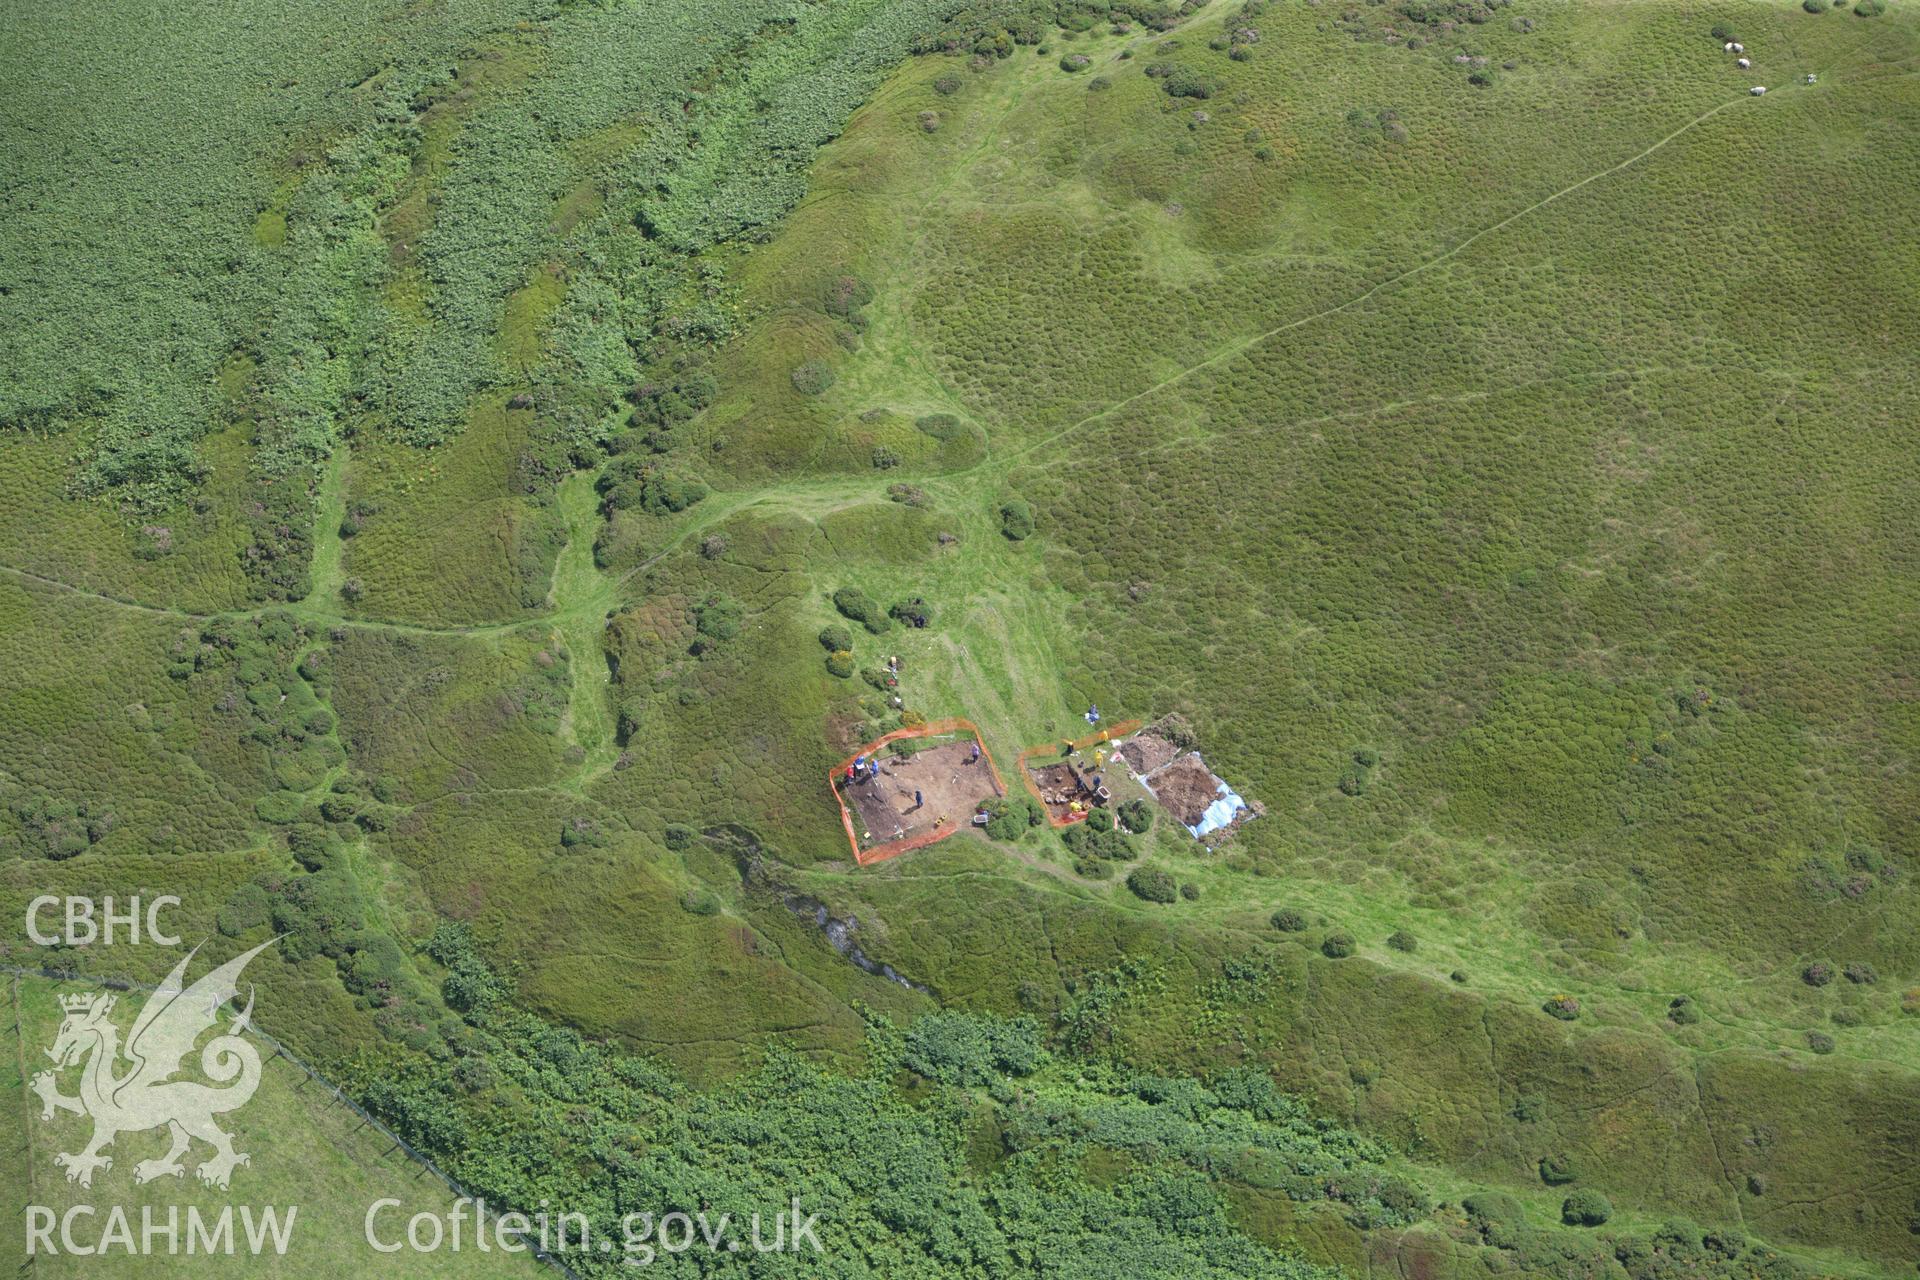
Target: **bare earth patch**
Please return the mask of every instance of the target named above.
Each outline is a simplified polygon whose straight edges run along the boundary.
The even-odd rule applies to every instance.
[[[1095,795],[1070,763],[1062,762],[1041,766],[1026,766],[1052,821],[1057,825],[1084,816],[1086,809],[1095,804]],[[1072,807],[1076,800],[1082,807],[1078,811]]]
[[[1201,821],[1210,805],[1219,798],[1219,782],[1196,754],[1188,754],[1145,781],[1158,801],[1184,826],[1193,827]]]
[[[984,755],[971,761],[976,745],[968,740],[923,749],[903,758],[881,751],[879,777],[847,784],[841,779],[841,791],[854,815],[861,849],[967,824],[981,803],[1002,794]]]
[[[1150,729],[1133,736],[1118,747],[1117,753],[1139,777],[1150,774],[1172,762],[1179,755],[1179,748],[1170,740]]]

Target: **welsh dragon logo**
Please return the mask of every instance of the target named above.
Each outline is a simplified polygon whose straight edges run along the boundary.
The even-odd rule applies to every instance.
[[[173,1078],[203,1032],[216,1024],[219,1010],[237,995],[239,974],[271,941],[235,957],[185,988],[183,978],[197,948],[180,961],[142,1007],[122,1049],[119,1029],[109,1017],[117,1000],[108,992],[61,996],[65,1016],[53,1046],[46,1051],[59,1071],[83,1063],[77,1098],[60,1094],[55,1071],[39,1071],[29,1085],[43,1102],[43,1121],[59,1110],[90,1116],[96,1125],[90,1142],[77,1154],[59,1153],[55,1158],[70,1181],[89,1188],[96,1170],[111,1170],[113,1159],[101,1153],[119,1134],[167,1127],[172,1145],[162,1158],[140,1161],[133,1169],[136,1183],[185,1174],[180,1159],[195,1138],[213,1147],[213,1155],[196,1167],[197,1178],[211,1186],[226,1190],[234,1167],[249,1163],[249,1157],[233,1149],[231,1136],[216,1125],[214,1117],[244,1106],[259,1086],[263,1066],[256,1048],[244,1038],[253,1006],[251,989],[246,1006],[199,1053],[202,1073],[225,1088]]]

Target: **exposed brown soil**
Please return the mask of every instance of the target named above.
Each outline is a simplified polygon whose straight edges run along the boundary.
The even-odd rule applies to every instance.
[[[1188,754],[1145,781],[1160,804],[1185,826],[1192,827],[1199,823],[1208,807],[1219,798],[1219,784],[1197,754]]]
[[[1179,749],[1169,740],[1149,730],[1140,733],[1129,739],[1117,748],[1117,754],[1124,760],[1137,776],[1143,776],[1166,766],[1179,754]]]
[[[880,751],[881,776],[847,785],[843,778],[835,780],[854,815],[857,836],[863,849],[936,829],[945,830],[968,824],[981,802],[1001,795],[985,756],[969,764],[975,743],[966,740],[924,749],[903,758]],[[915,805],[915,791],[922,793],[922,803]]]
[[[1051,818],[1059,822],[1072,814],[1072,802],[1077,799],[1087,806],[1093,802],[1093,794],[1081,784],[1067,764],[1061,763],[1043,766],[1029,766],[1029,773],[1040,793]]]

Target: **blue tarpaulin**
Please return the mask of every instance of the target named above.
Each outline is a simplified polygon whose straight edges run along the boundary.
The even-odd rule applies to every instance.
[[[1199,823],[1188,828],[1196,838],[1203,837],[1211,832],[1230,825],[1238,813],[1247,808],[1246,802],[1221,780],[1218,784],[1219,798],[1206,809]]]

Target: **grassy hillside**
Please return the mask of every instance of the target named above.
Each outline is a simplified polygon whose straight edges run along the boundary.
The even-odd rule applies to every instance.
[[[365,1245],[363,1220],[370,1205],[387,1197],[401,1203],[379,1219],[381,1229],[424,1211],[446,1214],[454,1202],[451,1192],[283,1057],[268,1060],[254,1100],[221,1122],[249,1163],[235,1170],[230,1191],[217,1190],[197,1183],[191,1168],[210,1152],[196,1144],[185,1158],[189,1172],[179,1181],[163,1177],[137,1187],[131,1170],[138,1161],[162,1156],[168,1146],[164,1132],[122,1135],[112,1146],[113,1168],[97,1174],[92,1191],[67,1183],[53,1159],[56,1152],[81,1150],[91,1133],[91,1121],[63,1113],[42,1121],[40,1100],[26,1088],[26,1080],[48,1064],[40,1052],[52,1044],[62,1019],[58,996],[85,992],[90,985],[21,977],[10,980],[12,1033],[0,1064],[0,1090],[9,1145],[23,1157],[8,1163],[3,1247],[9,1257],[27,1258],[25,1205],[43,1206],[62,1216],[74,1205],[99,1206],[97,1217],[76,1219],[75,1236],[84,1247],[99,1240],[109,1205],[123,1207],[138,1239],[145,1207],[164,1222],[170,1207],[181,1216],[180,1256],[169,1257],[162,1239],[157,1255],[131,1257],[118,1247],[97,1258],[70,1255],[54,1234],[55,1254],[38,1249],[23,1270],[46,1276],[189,1274],[311,1276],[346,1268],[362,1274],[535,1276],[545,1269],[525,1255],[432,1253],[400,1258],[374,1252]],[[185,1255],[188,1206],[209,1223],[236,1204],[295,1212],[284,1252],[252,1256],[240,1242],[236,1256]],[[116,1021],[128,1027],[140,995],[122,994]],[[244,1232],[237,1220],[233,1234],[244,1243]],[[68,1072],[61,1088],[75,1087]]]
[[[0,908],[43,892],[178,892],[197,935],[295,941],[263,983],[292,1040],[504,1193],[603,1198],[628,1166],[611,1150],[667,1132],[572,1072],[648,1072],[643,1110],[691,1082],[736,1124],[788,1086],[868,1122],[925,1102],[953,1195],[997,1187],[994,1229],[1019,1235],[1034,1186],[1138,1191],[1131,1155],[1019,1147],[1016,1095],[928,1100],[889,1028],[956,1009],[1032,1018],[1064,1068],[1028,1086],[1079,1115],[1130,1079],[1251,1069],[1370,1142],[1423,1204],[1381,1212],[1206,1157],[1233,1227],[1296,1262],[1438,1274],[1893,1273],[1914,1262],[1920,1068],[1913,547],[1920,10],[1775,2],[960,6],[956,4],[446,6],[210,40],[232,15],[165,29],[156,50],[188,129],[139,108],[160,91],[129,75],[77,103],[89,67],[129,64],[119,19],[49,11],[28,22],[30,85],[0,118],[17,170],[0,292],[0,493]],[[868,869],[850,864],[825,773],[857,744],[920,717],[969,716],[997,758],[1081,732],[1089,702],[1113,721],[1176,714],[1259,817],[1211,850],[1167,819],[1095,849],[1013,821]],[[859,1265],[963,1266],[883,1205]],[[122,181],[168,226],[130,239],[104,193]],[[603,1108],[561,1184],[534,1153],[580,1139],[568,1106]],[[1611,1201],[1606,1227],[1554,1226],[1581,1192]],[[1206,1226],[1219,1274],[1272,1273]],[[245,83],[213,145],[207,85]],[[103,145],[55,166],[39,132]],[[817,927],[816,907],[848,926],[864,968]],[[761,1177],[709,1151],[701,1178]],[[59,963],[116,973],[114,956],[70,952]],[[497,1005],[468,998],[482,971],[504,983]],[[678,1196],[700,1179],[651,1169]]]
[[[1792,1236],[1805,1215],[1755,1192],[1736,1151],[1819,1103],[1809,1078],[1850,1059],[1877,1115],[1900,1114],[1914,1062],[1910,882],[1912,726],[1900,691],[1915,591],[1898,493],[1908,466],[1899,334],[1913,325],[1898,122],[1911,116],[1912,30],[1764,6],[1538,9],[1417,51],[1373,37],[1336,52],[1312,11],[1272,6],[1247,63],[1205,48],[1205,22],[1171,49],[1105,34],[1055,46],[1093,59],[1076,75],[1042,54],[943,86],[939,63],[896,81],[822,161],[813,199],[758,267],[768,320],[730,355],[746,383],[722,458],[777,466],[860,467],[869,448],[909,453],[916,416],[947,411],[984,432],[987,457],[921,483],[961,545],[909,570],[875,563],[860,580],[879,599],[911,588],[947,605],[938,645],[914,645],[909,684],[934,714],[960,708],[1019,742],[1062,731],[1077,705],[1190,715],[1219,770],[1267,803],[1268,815],[1204,867],[1176,840],[1162,851],[1206,891],[1179,915],[1255,935],[1278,906],[1354,932],[1369,960],[1419,976],[1329,1028],[1311,1001],[1259,1055],[1326,1072],[1328,1096],[1415,1145],[1519,1181],[1555,1141],[1667,1203]],[[1019,864],[953,851],[838,886],[888,925],[886,956],[951,993],[1008,1001],[1018,980],[1047,983],[1078,923],[1055,876],[984,899],[931,868],[1002,877]],[[780,366],[819,356],[817,284],[778,256],[782,245],[872,283],[871,320],[823,396],[780,395]],[[1854,1118],[1795,1148],[1816,1186],[1862,1186],[1911,1139]],[[1629,1075],[1674,1086],[1623,1131],[1588,1074],[1596,1052],[1644,1059]],[[1904,1199],[1824,1237],[1906,1253]],[[1219,81],[1208,100],[1173,99],[1135,67],[1156,55]],[[1522,1050],[1505,1035],[1549,1036],[1539,1003],[1564,989],[1581,1000],[1580,1033]],[[1015,546],[994,535],[998,504],[1017,496],[1035,507],[1041,534]],[[1544,1074],[1563,1114],[1547,1137],[1512,1116]],[[1731,20],[1766,74],[1730,77],[1714,21]],[[1482,93],[1454,57],[1516,63]],[[1712,1074],[1733,1061],[1748,1085],[1730,1114]],[[897,199],[913,211],[890,240],[864,226]],[[1146,1038],[1181,1053],[1187,1007]],[[1382,1001],[1431,1029],[1398,1041]],[[1820,962],[1863,979],[1812,986],[1803,971]],[[1381,1081],[1358,1096],[1344,1077],[1357,1058]],[[1850,235],[1820,201],[1845,190]],[[1485,1013],[1444,992],[1456,970]],[[1411,956],[1383,946],[1397,928],[1419,937]]]

